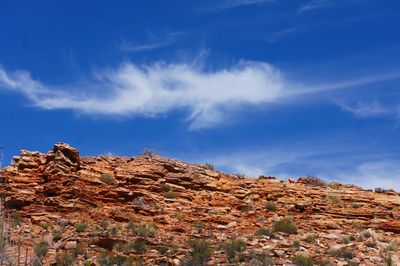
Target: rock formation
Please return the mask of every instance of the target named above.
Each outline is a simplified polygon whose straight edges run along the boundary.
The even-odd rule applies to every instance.
[[[221,173],[212,169],[209,165],[190,164],[149,154],[129,158],[108,156],[90,157],[80,156],[78,150],[60,142],[49,153],[23,151],[13,158],[13,164],[0,171],[2,183],[0,189],[5,216],[4,220],[2,262],[5,266],[10,261],[22,266],[25,262],[47,265],[268,265],[313,265],[329,265],[396,265],[400,262],[396,244],[400,239],[400,198],[398,192],[377,193],[354,186],[335,183],[327,184],[314,177],[304,177],[297,180],[282,181],[271,177],[249,178]],[[48,248],[47,252],[38,253],[40,245]]]

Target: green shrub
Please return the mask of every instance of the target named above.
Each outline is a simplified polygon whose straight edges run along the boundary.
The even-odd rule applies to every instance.
[[[136,229],[136,225],[133,221],[129,221],[126,227],[126,229],[130,230],[131,231],[137,230]]]
[[[315,243],[316,240],[314,236],[310,235],[311,236],[307,236],[305,240],[307,243]]]
[[[58,252],[56,255],[56,266],[71,266],[75,265],[75,259],[73,255],[68,252]]]
[[[132,246],[135,251],[139,253],[142,253],[146,251],[147,249],[147,245],[145,240],[140,238],[137,238],[134,242]]]
[[[334,256],[338,258],[351,259],[354,257],[354,252],[346,247],[342,247],[344,248],[330,250],[330,253]]]
[[[276,211],[277,209],[276,204],[272,201],[268,201],[266,204],[266,208],[270,211]]]
[[[297,265],[300,266],[312,266],[313,264],[313,259],[307,255],[303,254],[297,254],[292,258],[292,262]]]
[[[41,227],[45,230],[46,230],[50,227],[49,226],[48,224],[43,222],[43,223],[40,224]]]
[[[224,249],[227,256],[229,260],[231,260],[235,258],[237,253],[241,253],[242,252],[246,249],[246,245],[244,241],[234,239],[228,242],[223,245],[223,249]]]
[[[116,263],[114,263],[115,260],[112,254],[110,253],[103,253],[99,255],[98,262],[100,266],[112,266]]]
[[[360,208],[364,205],[362,203],[354,202],[351,203],[352,208]]]
[[[263,236],[267,236],[272,237],[273,235],[273,234],[272,230],[268,228],[263,227],[258,229],[257,228],[256,235],[256,236],[260,237]]]
[[[392,240],[386,248],[387,251],[391,251],[396,252],[398,251],[398,244],[396,240]]]
[[[157,151],[153,149],[151,149],[145,148],[142,153],[143,156],[146,156],[151,158],[156,155],[157,155]]]
[[[53,229],[53,240],[56,241],[60,240],[62,238],[62,234],[61,230],[59,230],[55,229],[54,231]]]
[[[117,255],[115,256],[110,253],[101,253],[98,259],[99,266],[112,266],[116,265],[121,266],[127,266],[134,265],[132,260],[131,259],[131,258],[121,255]]]
[[[204,265],[204,264],[211,256],[213,252],[208,243],[206,240],[198,239],[192,239],[194,240],[189,240],[188,244],[191,249],[191,260],[189,264],[190,265]]]
[[[118,232],[118,228],[115,226],[114,226],[110,228],[109,232],[111,236],[115,236]]]
[[[164,192],[168,192],[172,189],[171,188],[168,184],[164,183],[162,183],[161,182],[160,187]]]
[[[108,221],[106,219],[102,219],[100,222],[100,226],[103,230],[107,230],[107,229],[109,225]]]
[[[156,246],[155,248],[160,254],[161,255],[166,255],[169,250],[170,249],[166,246],[158,245],[160,246]]]
[[[340,243],[343,244],[349,244],[350,243],[350,239],[347,237],[343,237],[342,239],[341,237]]]
[[[281,232],[289,234],[297,234],[297,227],[291,220],[287,218],[283,218],[275,223],[273,227],[274,231],[277,232]]]
[[[215,166],[209,163],[207,163],[204,165],[207,169],[214,170],[215,168],[213,167]]]
[[[140,225],[136,228],[136,233],[138,236],[145,237],[154,237],[156,233],[156,229],[154,225],[152,224],[146,223],[144,223]]]
[[[87,224],[83,223],[78,223],[76,224],[75,225],[75,229],[77,233],[81,233],[86,231],[87,227]]]
[[[172,191],[169,191],[164,193],[164,197],[169,199],[173,199],[177,198],[177,197],[176,193]]]
[[[338,195],[327,195],[325,196],[325,200],[326,200],[335,204],[340,204],[341,202],[341,197]]]
[[[393,266],[395,265],[391,255],[384,255],[383,258],[384,262],[384,266]]]
[[[100,179],[100,181],[109,185],[115,184],[116,182],[115,178],[112,176],[108,174],[102,174],[99,179]]]
[[[44,257],[47,253],[49,249],[50,246],[49,243],[43,240],[42,240],[35,244],[34,249],[35,255],[40,259]]]
[[[298,240],[294,240],[292,244],[292,245],[295,249],[299,249],[300,247],[300,241]]]

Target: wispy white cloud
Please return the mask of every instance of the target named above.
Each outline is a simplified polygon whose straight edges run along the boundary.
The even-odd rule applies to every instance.
[[[325,91],[343,89],[377,82],[400,77],[400,73],[396,73],[381,75],[372,75],[368,78],[355,79],[343,81],[332,81],[328,83],[310,85],[300,82],[295,82],[287,79],[283,73],[276,67],[264,62],[253,62],[243,61],[229,67],[213,70],[208,70],[202,65],[201,60],[194,59],[192,64],[184,63],[170,63],[158,62],[146,65],[139,65],[128,62],[117,68],[97,72],[83,84],[75,84],[47,85],[32,78],[29,72],[23,71],[8,72],[0,67],[0,87],[21,93],[37,107],[50,110],[55,109],[68,109],[92,115],[129,116],[156,117],[172,111],[182,110],[188,112],[187,119],[192,129],[216,126],[227,122],[232,114],[236,113],[241,107],[252,108],[264,107],[269,105],[287,103],[306,96],[317,98],[323,96]]]
[[[400,118],[400,106],[384,105],[376,101],[374,102],[358,102],[355,104],[351,105],[347,103],[339,102],[337,103],[343,110],[351,113],[355,116],[361,118],[370,118],[385,117],[389,117]]]
[[[219,11],[221,10],[233,8],[241,6],[256,5],[264,4],[269,2],[273,2],[275,0],[226,0],[214,7],[214,11]]]
[[[148,39],[147,42],[139,42],[127,41],[125,38],[121,37],[118,45],[118,49],[122,51],[131,52],[140,52],[157,49],[173,44],[178,38],[184,34],[184,32],[168,32],[157,36],[159,35],[150,34]]]
[[[13,73],[9,73],[0,68],[0,86],[21,93],[31,100],[35,106],[46,109],[70,109],[89,114],[118,115],[156,116],[170,111],[183,109],[189,111],[188,119],[192,128],[214,126],[223,121],[228,113],[234,109],[243,106],[256,106],[274,102],[286,95],[287,91],[285,81],[279,70],[267,63],[255,62],[241,62],[231,67],[214,71],[207,71],[199,65],[192,65],[183,63],[169,64],[159,62],[154,64],[141,66],[130,63],[126,63],[116,69],[95,73],[95,79],[83,85],[48,86],[32,78],[28,72],[18,71]]]
[[[309,2],[302,6],[298,9],[298,12],[303,12],[318,9],[324,8],[329,6],[333,3],[329,0],[310,0]]]
[[[304,28],[301,26],[292,26],[294,27],[285,28],[281,30],[277,31],[267,34],[266,39],[267,41],[272,43],[278,41],[278,40],[283,38],[294,33],[301,31]]]

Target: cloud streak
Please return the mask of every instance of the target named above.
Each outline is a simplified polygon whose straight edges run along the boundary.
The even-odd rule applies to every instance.
[[[97,72],[93,81],[79,86],[70,85],[61,87],[45,85],[33,79],[28,72],[20,71],[9,73],[0,68],[0,86],[13,91],[21,93],[29,99],[35,106],[45,109],[70,109],[89,114],[114,115],[120,116],[131,115],[150,117],[155,116],[175,110],[187,110],[191,128],[214,126],[223,121],[229,111],[242,106],[256,106],[277,101],[286,94],[285,81],[280,71],[267,63],[253,62],[241,62],[231,67],[214,71],[206,71],[200,66],[181,63],[169,64],[160,62],[150,65],[141,66],[126,62],[117,69]]]
[[[221,3],[214,8],[214,11],[219,11],[227,9],[234,8],[241,6],[257,5],[264,4],[269,2],[273,2],[275,0],[226,0]]]
[[[393,117],[397,119],[400,118],[400,107],[389,106],[385,106],[378,102],[357,102],[356,104],[352,105],[345,103],[338,103],[339,106],[345,111],[352,113],[355,117],[362,118],[368,118],[389,117]]]
[[[331,3],[329,0],[310,0],[308,3],[300,7],[298,10],[299,13],[313,10],[318,9],[324,8],[332,4]]]
[[[185,32],[171,32],[158,36],[151,34],[150,35],[150,40],[146,43],[129,42],[122,38],[121,39],[118,45],[118,49],[122,51],[129,52],[136,52],[134,53],[148,51],[158,49],[167,46],[171,45],[175,42],[177,38],[181,36]]]
[[[116,68],[96,72],[85,83],[77,84],[47,85],[32,78],[29,72],[25,71],[8,72],[0,67],[0,87],[22,94],[31,101],[34,106],[47,110],[62,109],[67,109],[90,115],[156,117],[174,111],[183,111],[187,113],[186,119],[191,129],[196,129],[217,126],[227,122],[229,118],[243,108],[251,109],[289,102],[304,96],[323,97],[321,92],[349,88],[378,82],[399,77],[400,73],[393,73],[382,75],[371,75],[367,78],[338,81],[316,85],[307,85],[289,80],[285,76],[278,68],[265,62],[243,61],[224,68],[209,70],[198,60],[194,60],[194,64],[157,62],[152,64],[140,65],[127,62]],[[361,113],[365,108],[360,107],[353,112]],[[375,112],[380,111],[376,108]]]

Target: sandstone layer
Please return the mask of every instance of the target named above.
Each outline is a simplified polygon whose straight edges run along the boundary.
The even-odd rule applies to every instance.
[[[2,264],[22,265],[39,262],[46,265],[175,265],[293,265],[396,265],[400,262],[396,244],[400,239],[400,198],[398,192],[377,190],[378,193],[354,186],[336,183],[326,184],[317,178],[307,177],[282,181],[271,177],[248,178],[241,175],[231,175],[216,171],[209,165],[190,164],[158,156],[150,152],[134,157],[116,157],[110,156],[88,157],[80,156],[78,150],[60,142],[48,153],[21,151],[20,156],[15,156],[11,165],[1,170],[1,190],[4,219]],[[276,226],[284,219],[292,222],[297,230],[292,231]],[[38,258],[37,246],[42,242],[48,243],[48,251]]]

